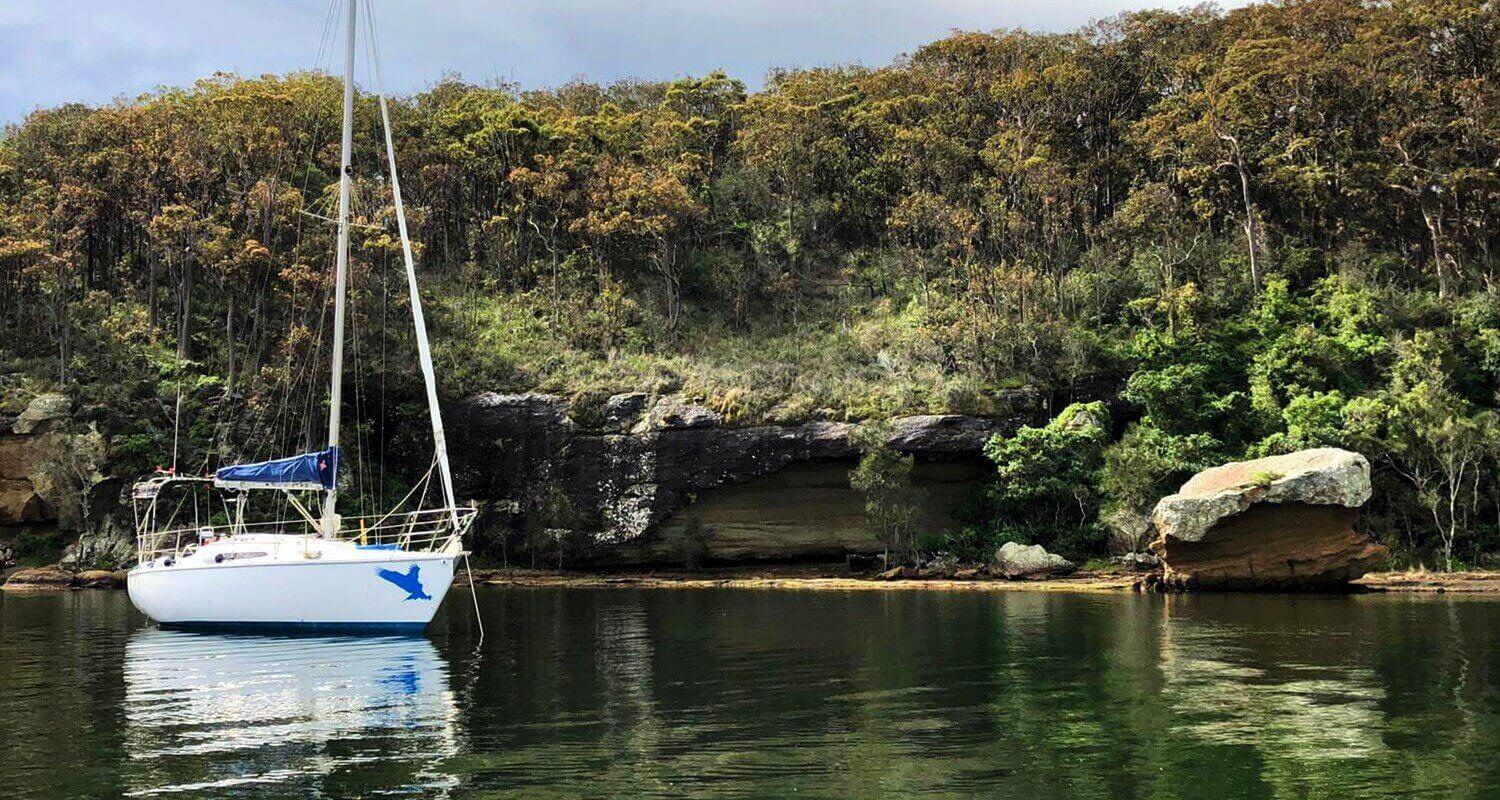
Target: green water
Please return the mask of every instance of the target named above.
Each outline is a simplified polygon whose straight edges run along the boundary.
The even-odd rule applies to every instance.
[[[1158,596],[1015,593],[549,590],[480,590],[488,636],[476,647],[468,594],[456,592],[426,638],[275,638],[158,631],[130,609],[123,593],[0,594],[0,797],[720,797],[1291,798],[1500,797],[1500,601],[1440,597]]]

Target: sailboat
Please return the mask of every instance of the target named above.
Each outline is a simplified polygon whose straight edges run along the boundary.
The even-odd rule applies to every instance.
[[[343,517],[337,512],[345,316],[350,239],[355,52],[359,0],[348,0],[332,353],[327,448],[269,461],[224,466],[208,477],[161,473],[135,484],[132,491],[136,514],[138,562],[128,575],[128,592],[134,606],[161,625],[180,627],[245,628],[304,628],[419,632],[429,624],[452,584],[457,560],[467,557],[462,540],[477,512],[456,502],[433,366],[398,175],[389,113],[371,19],[368,30],[391,186],[434,445],[432,464],[423,480],[393,509],[382,515]],[[422,508],[434,475],[440,488],[441,506]]]

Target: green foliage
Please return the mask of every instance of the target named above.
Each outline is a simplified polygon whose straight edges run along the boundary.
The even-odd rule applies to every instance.
[[[898,561],[910,561],[915,556],[918,531],[916,527],[924,493],[912,483],[914,457],[897,451],[886,444],[888,432],[884,425],[866,424],[855,431],[853,439],[861,454],[858,464],[850,473],[850,486],[864,496],[866,520],[877,529],[889,564],[893,556]]]
[[[1240,392],[1216,393],[1212,386],[1218,379],[1215,372],[1208,364],[1198,363],[1170,364],[1160,369],[1139,370],[1130,376],[1123,394],[1124,398],[1143,407],[1149,420],[1163,430],[1181,433],[1215,428],[1224,421],[1245,414],[1245,395]]]
[[[1262,489],[1267,489],[1278,480],[1284,477],[1284,473],[1276,471],[1264,471],[1256,471],[1251,477],[1251,484]]]
[[[1099,486],[1108,510],[1122,510],[1148,516],[1159,499],[1173,492],[1192,474],[1214,464],[1222,458],[1222,444],[1205,433],[1181,434],[1168,433],[1147,422],[1132,424],[1120,439],[1105,448]]]
[[[1099,506],[1098,481],[1109,433],[1109,416],[1103,402],[1071,405],[1044,427],[1022,427],[1013,437],[994,436],[984,449],[987,457],[996,464],[997,478],[990,495],[990,527],[994,541],[1012,540],[1024,543],[1037,543],[1068,556],[1079,556],[1101,545],[1103,536],[1096,521]]]
[[[14,534],[13,549],[17,563],[21,566],[39,566],[56,563],[65,550],[66,542],[61,531],[54,527],[23,527]]]

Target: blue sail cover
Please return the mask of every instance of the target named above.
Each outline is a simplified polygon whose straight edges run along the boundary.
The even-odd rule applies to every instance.
[[[318,489],[329,490],[334,488],[339,458],[339,447],[270,461],[222,467],[215,472],[216,484],[232,488],[237,487],[249,488],[253,487],[299,489]]]

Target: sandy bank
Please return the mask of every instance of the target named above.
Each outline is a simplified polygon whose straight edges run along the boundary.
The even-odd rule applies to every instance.
[[[673,589],[738,588],[853,591],[876,590],[1072,591],[1130,591],[1140,583],[1141,576],[1120,574],[1083,574],[1045,580],[1015,581],[991,578],[971,579],[949,579],[941,578],[885,581],[831,567],[779,566],[775,567],[739,567],[708,569],[695,572],[664,570],[607,573],[524,570],[475,570],[475,581],[484,585],[533,588],[650,588]],[[461,573],[457,583],[462,584],[464,579]]]
[[[1465,572],[1441,573],[1422,571],[1382,572],[1370,573],[1355,581],[1356,585],[1379,591],[1406,592],[1469,593],[1500,594],[1500,572]]]
[[[839,566],[781,565],[776,566],[715,568],[692,572],[671,569],[598,572],[515,569],[475,570],[475,581],[484,585],[529,588],[644,588],[677,589],[734,588],[854,591],[1004,591],[1115,592],[1144,590],[1146,575],[1123,573],[1080,573],[1060,578],[1014,581],[995,578],[964,579],[936,578],[888,581],[851,573]],[[1500,594],[1500,572],[1442,574],[1426,572],[1385,572],[1369,574],[1354,583],[1365,591],[1394,592],[1448,592]],[[456,584],[461,585],[466,581],[461,573]]]

